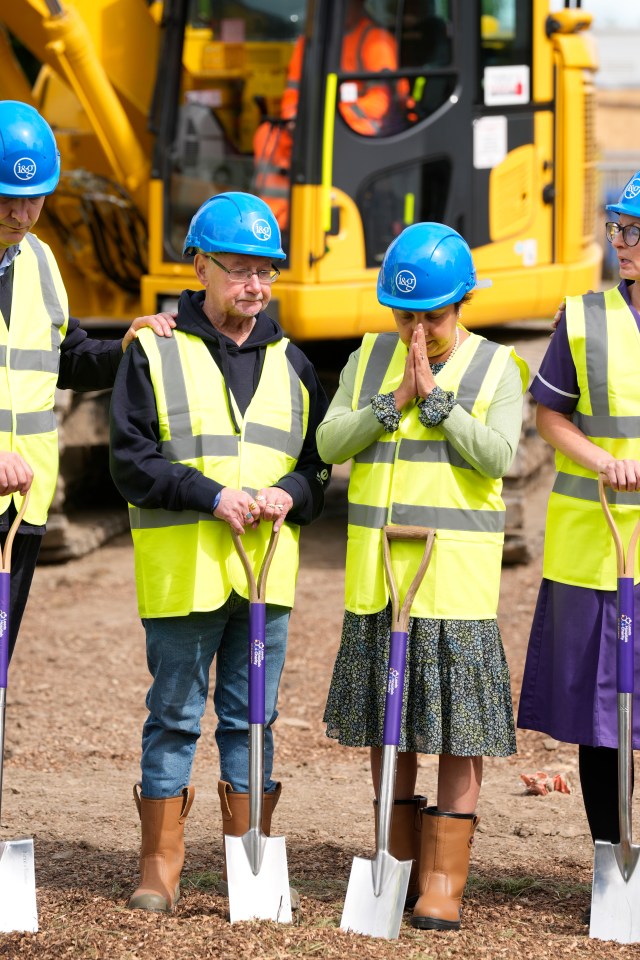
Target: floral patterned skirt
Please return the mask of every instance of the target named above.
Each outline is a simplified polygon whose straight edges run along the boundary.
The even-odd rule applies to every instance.
[[[410,619],[400,742],[400,751],[461,756],[507,756],[516,753],[516,746],[509,672],[496,619],[479,621]],[[382,746],[382,737],[391,622],[391,613],[389,608],[369,616],[345,612],[341,645],[337,656],[324,717],[328,736],[347,746]]]

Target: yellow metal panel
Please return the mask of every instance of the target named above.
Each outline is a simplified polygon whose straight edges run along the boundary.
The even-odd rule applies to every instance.
[[[531,225],[534,215],[534,207],[539,199],[535,171],[536,149],[532,143],[518,148],[508,153],[504,160],[491,170],[489,183],[490,187],[490,203],[489,207],[490,235],[492,242],[516,235]]]
[[[359,211],[353,199],[333,186],[330,192],[331,207],[334,211],[334,217],[339,225],[339,233],[326,236],[326,253],[317,265],[316,279],[322,283],[331,283],[337,280],[367,282],[373,271],[366,268],[364,235]],[[374,274],[377,278],[377,269]]]
[[[553,49],[551,41],[547,36],[545,27],[549,9],[549,0],[534,0],[533,7],[533,32],[532,94],[532,101],[537,102],[549,102],[553,96]]]

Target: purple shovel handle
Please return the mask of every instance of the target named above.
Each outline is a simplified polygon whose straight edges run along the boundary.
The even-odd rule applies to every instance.
[[[9,644],[9,628],[10,572],[0,572],[0,689],[7,689],[8,660]]]
[[[248,681],[248,695],[249,703],[248,716],[249,724],[265,724],[265,639],[266,607],[265,603],[249,603],[249,629],[250,633],[249,650]]]
[[[383,745],[388,746],[398,746],[400,737],[405,667],[408,635],[406,631],[391,631],[389,663],[388,669],[383,734]]]
[[[634,582],[633,577],[619,577],[617,583],[617,693],[634,693]]]

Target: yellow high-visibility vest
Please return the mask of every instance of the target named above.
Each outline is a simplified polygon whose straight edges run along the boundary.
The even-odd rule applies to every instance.
[[[567,298],[566,318],[569,343],[578,378],[579,399],[571,420],[592,442],[616,458],[640,460],[640,332],[632,312],[618,289]],[[556,452],[556,477],[548,505],[543,568],[543,576],[556,581],[592,588],[615,590],[617,582],[615,548],[599,502],[597,475],[577,464],[560,452]],[[628,542],[638,517],[640,494],[607,490],[607,496],[624,543]],[[639,565],[636,557],[635,582],[640,582]]]
[[[286,357],[287,339],[268,345],[259,384],[243,419],[234,401],[235,421],[242,426],[240,436],[234,430],[223,376],[200,337],[174,330],[171,338],[157,338],[150,329],[139,330],[138,339],[147,356],[156,399],[162,453],[170,462],[188,464],[224,485],[254,494],[261,488],[271,486],[295,468],[306,434],[309,411],[309,393]],[[218,609],[233,591],[248,598],[246,574],[237,555],[228,524],[206,513],[129,507],[134,549],[138,606],[141,617],[165,617]],[[267,589],[267,603],[292,607],[298,567],[299,525],[285,522],[280,531],[279,543],[270,568]],[[254,530],[247,528],[242,542],[255,571],[259,570],[273,526],[264,521]]]
[[[416,402],[403,413],[397,432],[385,435],[355,456],[350,477],[346,585],[346,609],[358,614],[374,613],[386,607],[389,597],[382,561],[381,532],[385,524],[416,525],[435,528],[437,533],[430,565],[412,606],[412,616],[443,619],[488,619],[496,616],[504,535],[505,509],[501,496],[502,480],[483,477],[452,448],[440,426],[427,429],[419,422]],[[514,357],[521,370],[524,392],[528,374],[527,365],[510,349],[471,333],[435,379],[441,388],[455,391],[457,403],[483,423],[510,356]],[[401,384],[408,350],[396,334],[366,335],[361,348],[353,398],[353,410],[365,407],[376,393],[390,393]],[[405,595],[416,570],[423,544],[414,542],[393,542],[392,562],[401,597]]]
[[[20,245],[20,254],[14,259],[12,303],[9,324],[0,312],[0,449],[20,454],[30,465],[34,474],[29,503],[24,520],[35,525],[44,525],[55,493],[59,463],[58,432],[54,409],[55,391],[59,370],[60,345],[67,331],[68,321],[67,295],[54,257],[49,247],[32,234],[27,234]],[[12,496],[18,509],[23,499],[19,494],[0,497],[0,515],[7,510]]]

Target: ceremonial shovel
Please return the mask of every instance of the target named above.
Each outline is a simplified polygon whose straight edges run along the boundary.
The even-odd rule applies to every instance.
[[[377,810],[377,836],[376,853],[373,860],[357,857],[353,861],[341,922],[341,929],[377,937],[398,938],[407,893],[412,861],[399,861],[391,855],[388,848],[393,807],[397,754],[400,735],[408,628],[411,606],[429,563],[436,533],[430,528],[408,526],[386,526],[383,530],[383,551],[385,570],[392,602],[392,625],[385,705],[382,758]],[[389,540],[425,540],[425,547],[418,570],[408,590],[401,608],[391,565]]]
[[[266,577],[277,543],[279,532],[273,530],[257,581],[239,535],[232,531],[234,543],[246,573],[250,596],[249,627],[248,717],[249,721],[249,797],[250,819],[249,830],[241,837],[225,836],[230,914],[231,922],[254,919],[268,919],[281,922],[292,922],[287,862],[284,837],[267,837],[262,831],[264,776],[265,672]]]
[[[615,543],[617,562],[617,709],[618,731],[618,807],[620,842],[616,844],[599,840],[595,842],[594,865],[589,937],[626,943],[640,942],[640,869],[638,865],[640,847],[632,843],[632,751],[634,675],[634,577],[635,557],[640,529],[640,519],[633,531],[625,557],[622,541],[607,501],[603,481],[601,476],[599,482],[600,500]]]
[[[29,838],[0,841],[0,932],[38,932],[33,839]],[[10,584],[11,552],[14,538],[28,504],[29,496],[27,492],[17,515],[8,532],[1,558],[0,577],[0,812],[1,808],[4,758],[6,694],[7,686],[9,641]]]

